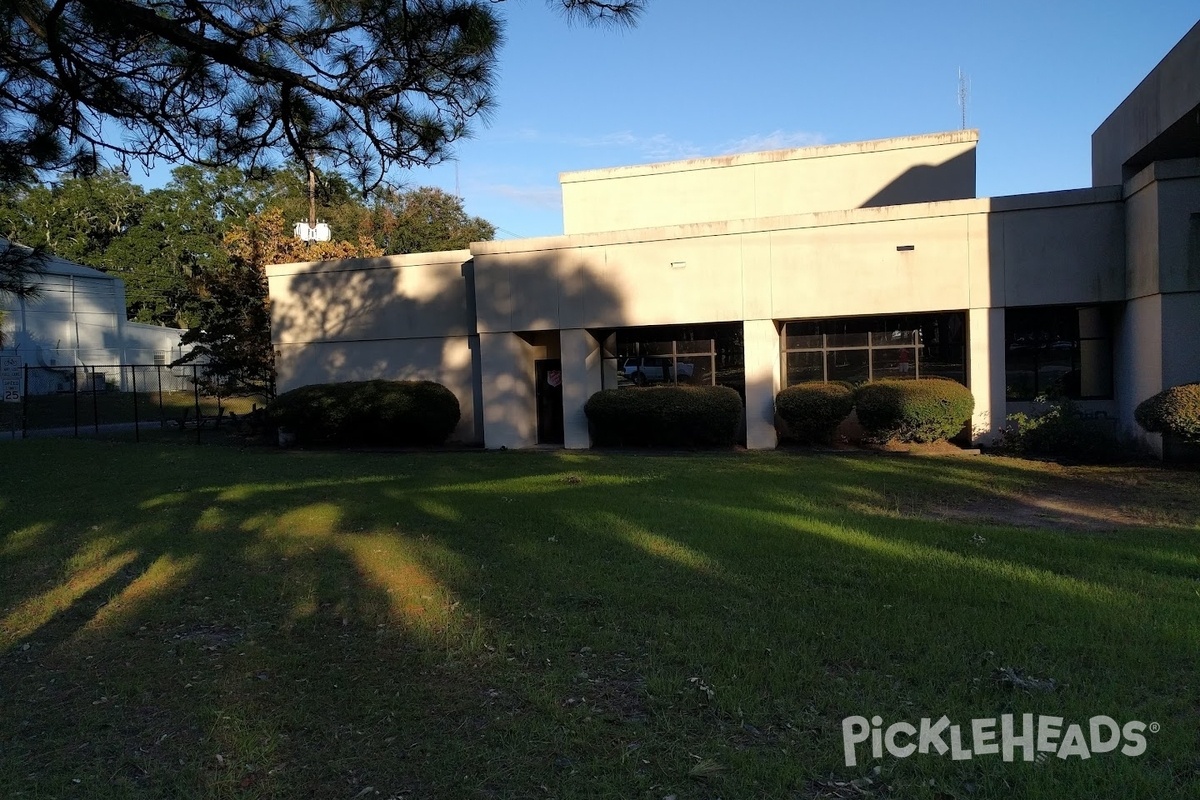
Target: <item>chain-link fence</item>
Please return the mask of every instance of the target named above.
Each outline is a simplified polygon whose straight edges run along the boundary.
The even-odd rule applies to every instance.
[[[128,432],[137,440],[146,430],[171,430],[195,433],[197,442],[213,432],[256,433],[261,423],[263,398],[239,396],[222,397],[203,394],[204,364],[177,365],[103,365],[66,367],[22,366],[19,370],[19,386],[9,387],[18,380],[13,369],[6,372],[5,402],[0,406],[0,434],[24,438],[33,435],[90,435]]]

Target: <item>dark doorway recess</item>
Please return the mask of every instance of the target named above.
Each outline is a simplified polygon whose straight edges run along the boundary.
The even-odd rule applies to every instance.
[[[536,384],[535,393],[537,412],[537,440],[539,444],[564,444],[564,433],[562,367],[560,359],[542,359],[535,361],[535,370]]]

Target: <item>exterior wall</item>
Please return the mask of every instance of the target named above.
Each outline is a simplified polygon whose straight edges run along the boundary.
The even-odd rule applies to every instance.
[[[492,449],[530,447],[537,443],[534,362],[538,357],[545,357],[545,348],[536,346],[514,333],[481,333],[480,338],[484,439],[486,446]]]
[[[988,221],[990,264],[1001,267],[1002,295],[991,299],[994,305],[1019,306],[1121,301],[1125,298],[1125,248],[1124,215],[1119,187],[1108,187],[994,199]]]
[[[975,197],[977,131],[955,132],[846,144],[561,174],[565,235],[800,214],[821,211],[971,198]]]
[[[155,365],[157,355],[163,354],[168,364],[180,358],[184,352],[180,342],[184,330],[124,321],[120,328],[123,345],[123,364]]]
[[[1198,22],[1102,124],[1092,136],[1092,177],[1094,186],[1118,184],[1152,161],[1194,155],[1194,133],[1200,130],[1200,123],[1189,118],[1200,103],[1200,25]],[[1193,152],[1187,153],[1189,138]],[[1187,132],[1178,128],[1182,124]]]
[[[126,318],[124,284],[119,279],[89,268],[59,260],[51,260],[39,281],[40,291],[36,297],[24,299],[0,295],[0,309],[5,312],[3,339],[7,350],[19,356],[26,365],[47,367],[92,366],[114,366],[128,364],[154,364],[156,352],[164,352],[169,362],[182,354],[180,346],[182,330],[128,322]]]
[[[483,435],[478,423],[475,390],[475,373],[472,367],[472,339],[468,335],[436,338],[396,339],[368,341],[343,341],[280,343],[276,345],[277,388],[280,392],[309,384],[377,379],[398,380],[431,380],[443,384],[454,393],[460,404],[461,420],[451,439],[463,442],[479,442]]]
[[[479,441],[483,436],[478,422],[477,377],[474,361],[473,293],[468,279],[470,252],[465,250],[384,258],[276,265],[266,269],[272,306],[272,338],[277,354],[278,389],[283,391],[307,384],[377,378],[434,380],[449,387],[459,399],[462,417],[454,438],[463,441]]]
[[[1153,174],[1158,203],[1157,227],[1159,260],[1158,264],[1159,290],[1165,293],[1200,291],[1200,158],[1155,163],[1149,171]]]
[[[124,320],[123,293],[120,289],[120,281],[88,269],[93,275],[47,272],[39,281],[41,287],[38,297],[9,299],[7,313],[11,316],[5,338],[22,356],[25,363],[44,366],[111,365],[121,364],[121,346],[120,327]]]
[[[1123,298],[1123,243],[1121,205],[1115,190],[1084,190],[988,200],[968,200],[568,237],[481,243],[474,246],[480,331],[545,330],[837,316],[962,309],[1004,305],[1105,302]]]
[[[1163,294],[1161,302],[1162,324],[1161,332],[1163,357],[1161,389],[1188,383],[1200,382],[1200,292]]]
[[[1159,224],[1158,193],[1150,180],[1136,180],[1125,186],[1126,198],[1124,205],[1126,238],[1126,297],[1130,299],[1156,294],[1159,290]]]

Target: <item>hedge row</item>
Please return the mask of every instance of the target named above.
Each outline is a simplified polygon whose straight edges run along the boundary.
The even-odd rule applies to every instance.
[[[307,385],[279,395],[266,409],[268,424],[291,431],[299,444],[410,446],[440,444],[445,442],[458,424],[461,412],[457,397],[446,387],[431,381],[371,381]]]
[[[777,431],[781,439],[806,444],[824,444],[830,441],[837,427],[852,412],[855,394],[853,387],[845,382],[805,383],[787,387],[778,394],[775,407],[777,416],[782,424]]]
[[[1186,442],[1200,445],[1200,383],[1192,383],[1169,388],[1140,403],[1135,410],[1135,419],[1142,428],[1148,432],[1174,435]]]
[[[727,386],[664,386],[602,391],[592,395],[585,405],[585,413],[589,422],[593,443],[599,446],[668,446],[672,447],[731,446],[737,442],[743,405],[739,394]]]
[[[966,387],[955,381],[937,378],[910,380],[881,380],[861,385],[856,392],[855,400],[859,421],[872,439],[921,443],[949,439],[957,435],[969,424],[974,408],[974,397]]]
[[[859,421],[870,438],[877,441],[895,441],[918,443],[930,442],[956,437],[969,422],[974,409],[974,398],[965,386],[948,379],[931,378],[910,380],[881,380],[860,385],[856,390],[843,383],[812,383],[788,387],[776,397],[776,413],[782,423],[779,430],[781,438],[810,443],[829,442],[839,424],[856,408]]]

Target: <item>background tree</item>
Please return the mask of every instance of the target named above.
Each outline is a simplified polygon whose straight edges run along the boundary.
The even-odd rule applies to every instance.
[[[0,198],[0,233],[9,240],[29,246],[40,246],[58,256],[99,268],[107,267],[104,254],[109,245],[139,223],[145,204],[145,194],[141,187],[132,184],[127,176],[117,171],[104,170],[87,179],[74,178],[58,183],[21,187]]]
[[[204,363],[204,390],[217,395],[254,394],[269,398],[274,392],[274,358],[270,332],[270,317],[265,267],[273,263],[380,256],[382,252],[370,238],[362,237],[356,242],[341,240],[307,243],[295,238],[280,208],[271,208],[260,214],[251,214],[245,223],[233,224],[224,238],[228,261],[201,271],[196,280],[200,301],[197,321],[183,336],[182,343],[193,347],[178,363]]]
[[[320,161],[329,172],[346,173],[364,193],[398,170],[443,161],[453,143],[493,107],[493,82],[503,27],[502,0],[246,0],[234,3],[199,0],[0,0],[0,189],[33,184],[46,174],[64,172],[73,177],[95,174],[106,164],[158,159],[214,167],[238,165],[251,170],[285,161],[310,166]],[[546,0],[570,18],[588,22],[633,23],[645,0]],[[0,292],[28,292],[34,262],[14,257],[0,260]],[[151,308],[152,318],[169,312]]]
[[[420,187],[407,192],[379,191],[372,209],[372,232],[377,243],[388,254],[425,252],[466,248],[471,242],[492,240],[495,234],[495,226],[483,218],[467,216],[460,198],[434,187]]]
[[[22,187],[0,196],[0,235],[121,277],[125,282],[128,315],[137,321],[186,328],[198,324],[202,282],[211,289],[212,275],[219,274],[229,258],[225,237],[235,226],[246,226],[251,217],[276,208],[281,214],[281,230],[308,217],[308,181],[304,168],[261,171],[251,180],[238,168],[177,167],[166,187],[146,192],[118,171],[106,170],[87,178],[69,178],[58,183]],[[365,200],[348,179],[336,175],[320,175],[317,184],[317,216],[329,224],[338,239],[358,244],[364,239],[373,241],[381,254],[464,248],[469,242],[491,239],[496,228],[485,220],[465,214],[460,198],[427,186],[401,192],[380,187]],[[283,248],[276,257],[292,261]]]
[[[202,0],[0,0],[0,189],[32,184],[49,173],[90,176],[107,164],[157,160],[217,167],[235,165],[251,169],[284,161],[311,166],[318,160],[331,172],[345,172],[364,191],[379,184],[390,172],[443,161],[452,145],[492,108],[495,65],[503,35],[502,0],[247,0],[231,3]],[[646,0],[546,0],[572,20],[631,25]],[[0,292],[29,292],[36,264],[11,255],[0,261]]]

